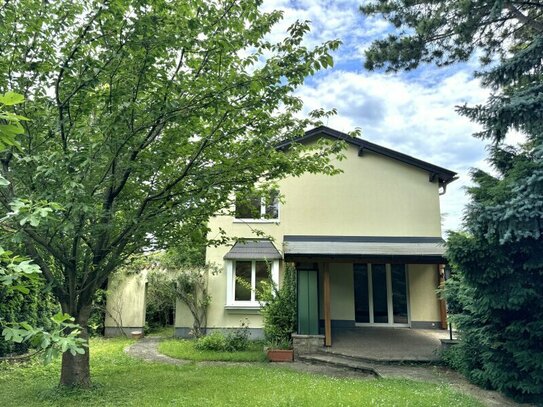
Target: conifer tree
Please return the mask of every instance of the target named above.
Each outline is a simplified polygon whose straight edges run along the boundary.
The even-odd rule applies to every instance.
[[[501,391],[518,399],[537,402],[543,399],[543,185],[543,3],[537,2],[493,0],[481,1],[407,1],[383,0],[367,2],[360,8],[366,15],[382,15],[396,27],[396,31],[383,40],[375,41],[366,54],[365,66],[370,69],[405,70],[415,69],[422,63],[435,63],[440,66],[468,60],[476,50],[480,51],[482,68],[477,74],[493,93],[484,105],[458,107],[458,112],[481,125],[483,129],[474,136],[488,141],[488,159],[495,171],[472,170],[473,187],[469,188],[470,202],[466,209],[463,230],[449,235],[447,255],[455,273],[446,290],[447,299],[455,305],[454,317],[461,334],[461,343],[455,351],[455,365],[475,382]],[[506,136],[513,130],[525,135],[525,142],[518,146],[506,145]]]

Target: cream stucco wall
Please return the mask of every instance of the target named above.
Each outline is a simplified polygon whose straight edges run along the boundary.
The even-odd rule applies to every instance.
[[[223,266],[221,273],[215,276],[210,276],[208,285],[208,289],[211,296],[211,302],[208,309],[207,318],[207,328],[239,327],[242,321],[249,324],[249,328],[260,328],[262,325],[261,318],[257,310],[229,310],[225,309],[226,299],[226,271]],[[179,301],[177,302],[175,324],[176,327],[185,327],[192,328],[193,320],[191,313],[185,305]],[[216,263],[221,264],[217,261]]]
[[[290,177],[279,181],[279,188],[286,201],[280,205],[280,220],[276,223],[255,223],[233,222],[233,218],[228,216],[217,216],[210,221],[210,237],[218,236],[219,227],[226,231],[228,235],[242,237],[256,236],[252,229],[258,229],[275,238],[277,244],[281,245],[283,235],[394,236],[441,236],[440,213],[438,184],[429,182],[429,175],[426,171],[380,155],[368,152],[359,158],[357,148],[349,146],[346,152],[347,158],[334,164],[344,172],[333,177],[320,174],[305,174],[299,177]],[[209,248],[207,255],[209,260],[220,260],[228,249],[224,247]]]
[[[424,321],[433,322],[440,321],[440,315],[439,302],[435,292],[438,287],[438,275],[436,265],[426,264],[410,264],[408,267],[408,284],[410,301],[411,321]]]
[[[429,172],[368,151],[359,157],[357,148],[348,145],[345,159],[334,164],[344,172],[337,175],[305,174],[299,177],[292,177],[279,181],[279,189],[285,200],[280,206],[279,221],[269,223],[251,223],[237,222],[230,216],[219,216],[211,219],[209,237],[217,237],[221,228],[230,236],[243,237],[258,237],[253,230],[257,229],[272,237],[277,248],[282,251],[283,235],[385,236],[417,236],[440,237],[441,233],[438,184],[429,182]],[[208,327],[238,327],[241,318],[249,318],[251,328],[261,327],[261,317],[255,312],[247,314],[225,309],[226,299],[226,269],[222,273],[209,279],[209,287],[213,298],[208,314]],[[346,264],[336,264],[331,275],[333,304],[332,319],[354,319],[354,293],[352,289],[353,276],[351,267]],[[417,273],[413,280],[415,301],[412,311],[413,315],[424,320],[436,318],[434,312],[428,310],[421,295],[429,295],[434,299],[436,294],[427,288],[431,284],[420,281],[429,277],[428,272]],[[231,247],[225,246],[207,248],[206,260],[219,266],[224,267],[223,257]],[[175,327],[190,327],[193,321],[183,307],[178,307]]]
[[[349,320],[354,321],[355,317],[354,292],[353,287],[353,263],[332,263],[329,265],[331,293],[330,291],[331,301],[330,314],[332,320]],[[323,295],[320,296],[319,313],[322,320],[323,317]],[[324,292],[322,272],[320,270],[319,277],[320,293]]]
[[[145,324],[145,287],[147,279],[147,275],[146,270],[142,270],[140,273],[127,275],[123,273],[116,274],[108,281],[108,293],[106,305],[107,309],[105,321],[106,334],[111,331],[113,335],[116,329],[120,326],[128,328],[143,328]]]

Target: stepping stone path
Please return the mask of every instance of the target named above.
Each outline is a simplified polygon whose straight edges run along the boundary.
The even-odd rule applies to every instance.
[[[176,359],[159,353],[157,348],[159,343],[162,338],[150,336],[142,339],[125,349],[125,352],[131,356],[150,362],[157,362],[176,365],[185,365],[190,363],[191,361]]]

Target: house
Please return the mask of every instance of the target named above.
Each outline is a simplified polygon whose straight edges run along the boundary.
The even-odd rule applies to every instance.
[[[442,307],[436,293],[440,280],[440,265],[444,264],[439,195],[456,176],[454,172],[326,127],[319,127],[307,132],[300,142],[311,142],[320,137],[344,140],[348,143],[345,160],[335,163],[344,172],[334,176],[311,174],[285,179],[279,182],[279,189],[286,201],[280,204],[275,196],[253,200],[252,208],[245,204],[236,208],[236,216],[217,216],[210,221],[211,235],[221,228],[229,235],[247,239],[231,246],[209,247],[206,260],[224,266],[224,272],[210,279],[209,286],[213,299],[208,312],[208,330],[238,327],[241,319],[247,318],[254,337],[262,335],[262,323],[259,313],[260,305],[254,291],[246,289],[248,284],[254,287],[267,276],[267,263],[271,264],[271,278],[279,282],[285,262],[295,262],[298,275],[298,296],[305,300],[298,303],[299,330],[304,334],[326,333],[329,342],[331,330],[361,325],[400,326],[415,328],[442,328],[444,321]],[[187,335],[193,322],[179,305],[174,332],[181,337]],[[274,240],[261,240],[252,232],[259,229]],[[236,279],[243,278],[247,284],[238,284]]]
[[[221,228],[229,235],[245,239],[228,246],[208,247],[206,261],[222,265],[223,273],[210,277],[209,288],[212,298],[208,311],[207,331],[240,327],[240,321],[248,320],[251,333],[254,337],[261,337],[263,333],[257,294],[247,286],[255,287],[267,276],[270,265],[272,279],[279,283],[286,261],[295,263],[297,272],[299,333],[309,335],[325,334],[326,345],[332,344],[334,330],[359,326],[427,328],[442,328],[446,325],[444,307],[436,294],[442,274],[444,248],[441,233],[440,195],[455,178],[455,172],[323,126],[305,133],[299,142],[310,143],[321,137],[343,140],[347,143],[346,158],[334,164],[343,171],[337,175],[307,174],[278,181],[279,193],[284,196],[284,203],[280,203],[276,195],[256,198],[235,207],[235,216],[217,216],[210,221],[211,236]],[[192,326],[190,314],[180,302],[176,311],[175,336],[188,336]],[[262,239],[253,232],[256,228],[273,239]],[[286,143],[279,148],[289,148]]]

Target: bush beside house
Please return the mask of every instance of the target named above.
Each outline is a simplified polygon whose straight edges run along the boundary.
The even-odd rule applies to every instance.
[[[296,316],[296,271],[293,264],[287,263],[285,269],[282,283],[280,289],[272,285],[272,290],[267,290],[263,297],[265,301],[261,311],[263,318],[265,338],[269,346],[274,347],[287,348],[291,348],[292,344],[291,334],[296,332],[297,325]]]

